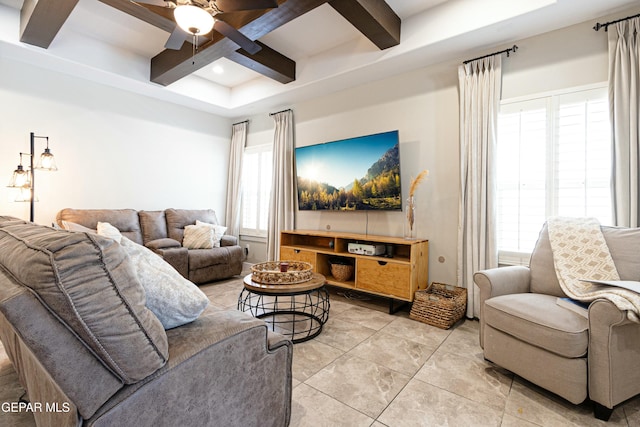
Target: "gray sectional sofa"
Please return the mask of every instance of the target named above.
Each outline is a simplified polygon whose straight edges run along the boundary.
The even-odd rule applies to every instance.
[[[66,228],[65,224],[77,225],[95,230],[98,222],[107,222],[114,226],[125,236],[134,242],[145,246],[162,256],[170,264],[187,279],[197,284],[201,284],[230,277],[242,273],[243,252],[234,236],[223,235],[219,247],[208,249],[187,249],[182,246],[185,227],[200,221],[207,223],[219,224],[214,210],[195,210],[169,209],[162,211],[138,211],[131,209],[72,209],[66,208],[57,213],[56,220],[59,226]]]
[[[193,322],[165,331],[157,317],[145,305],[145,293],[133,267],[122,246],[112,239],[86,232],[71,232],[33,224],[14,218],[0,216],[0,337],[31,403],[37,426],[69,426],[286,426],[290,420],[292,343],[280,335],[269,331],[264,322],[237,311],[215,310],[211,305]]]

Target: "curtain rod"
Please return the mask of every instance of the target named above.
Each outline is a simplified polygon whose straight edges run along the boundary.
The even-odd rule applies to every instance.
[[[499,51],[485,55],[475,58],[463,61],[463,64],[466,64],[470,62],[488,57],[498,55],[504,53],[506,53],[508,58],[510,56],[510,52],[514,52],[515,53],[517,51],[518,47],[517,45],[513,45],[511,48]]]
[[[596,31],[599,31],[603,27],[606,33],[608,30],[608,26],[613,24],[627,20],[638,17],[640,17],[640,14],[635,14],[637,15],[630,16],[616,20],[604,23],[605,24],[596,23],[596,25],[592,28]]]
[[[273,116],[277,114],[289,111],[293,111],[290,109],[291,108],[280,111],[268,114],[270,115],[268,116]]]
[[[233,123],[233,126],[238,125],[244,123],[249,123],[249,119],[235,123]]]

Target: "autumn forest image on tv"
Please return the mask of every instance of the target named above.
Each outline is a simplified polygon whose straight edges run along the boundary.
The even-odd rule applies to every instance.
[[[297,148],[296,153],[298,204],[300,210],[337,210],[342,211],[365,210],[401,210],[402,203],[400,173],[399,140],[398,131],[387,132]]]

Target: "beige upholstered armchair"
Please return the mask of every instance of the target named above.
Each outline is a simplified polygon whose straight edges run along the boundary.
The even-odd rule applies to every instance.
[[[598,299],[590,304],[586,318],[558,305],[557,298],[566,296],[560,286],[556,276],[548,233],[545,225],[532,254],[529,267],[513,266],[480,271],[473,276],[480,289],[480,343],[486,359],[578,405],[589,398],[594,404],[594,414],[597,419],[608,420],[615,406],[640,393],[640,324],[627,320],[627,316],[608,300]],[[601,227],[621,280],[640,280],[640,229]]]

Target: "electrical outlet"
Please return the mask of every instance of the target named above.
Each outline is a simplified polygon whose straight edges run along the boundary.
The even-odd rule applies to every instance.
[[[245,256],[248,256],[249,255],[250,245],[248,244],[246,244],[244,250]]]

